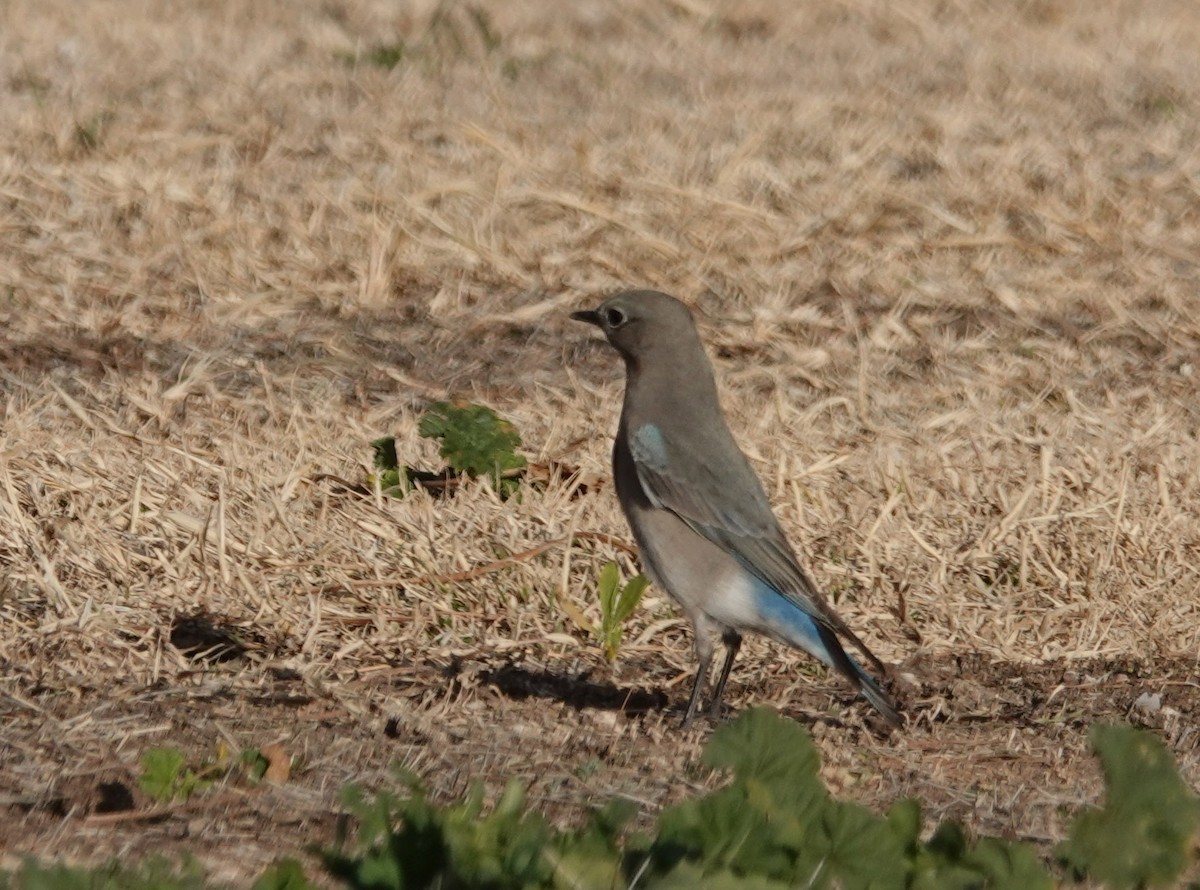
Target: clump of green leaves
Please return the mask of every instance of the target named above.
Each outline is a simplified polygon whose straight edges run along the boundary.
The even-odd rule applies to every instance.
[[[188,856],[177,864],[156,856],[135,865],[129,865],[114,859],[100,866],[86,867],[58,863],[42,864],[31,858],[25,860],[20,869],[12,873],[0,872],[0,890],[200,890],[207,886],[203,869],[197,861]]]
[[[780,890],[797,886],[823,890],[1048,890],[1054,886],[1052,875],[1027,844],[984,837],[972,843],[959,823],[946,821],[924,842],[919,803],[903,799],[880,816],[855,803],[834,799],[820,780],[818,754],[809,734],[797,724],[766,709],[753,709],[715,731],[704,753],[704,764],[729,776],[714,792],[670,806],[648,833],[629,830],[637,806],[620,798],[595,811],[581,829],[563,832],[528,810],[523,785],[511,780],[493,807],[485,807],[483,786],[476,783],[461,803],[435,806],[412,773],[397,771],[400,793],[384,790],[370,796],[353,785],[344,789],[343,802],[358,829],[351,833],[343,822],[335,845],[318,853],[328,872],[346,887],[403,890],[503,890],[507,888],[599,890],[636,886],[645,890],[705,887],[717,890]],[[1181,780],[1164,745],[1153,734],[1127,727],[1104,726],[1092,732],[1108,786],[1105,805],[1082,813],[1058,853],[1072,873],[1112,889],[1177,885],[1194,851],[1191,845],[1200,822],[1200,802]],[[153,859],[134,869],[115,863],[89,870],[27,861],[18,873],[0,873],[0,890],[156,888],[190,890],[208,886],[194,863],[179,870]],[[312,886],[296,860],[281,860],[262,873],[253,890],[309,890]],[[177,777],[185,769],[178,758],[162,758],[165,772]]]
[[[601,614],[601,623],[598,634],[607,659],[611,662],[616,659],[623,637],[624,624],[631,616],[640,602],[649,581],[644,575],[638,574],[622,585],[617,564],[610,561],[601,570],[598,581],[598,591]]]
[[[433,403],[419,420],[418,431],[422,437],[440,440],[439,454],[447,463],[447,469],[440,473],[423,472],[400,464],[394,437],[384,437],[371,442],[381,490],[394,494],[404,494],[416,485],[444,491],[452,488],[460,477],[489,479],[494,488],[504,497],[512,495],[518,488],[521,474],[528,461],[515,450],[521,445],[520,435],[511,423],[486,406],[458,401]]]
[[[318,890],[317,885],[311,882],[307,877],[300,862],[296,858],[287,857],[276,862],[267,868],[252,885],[251,890]]]
[[[213,764],[207,763],[195,770],[188,766],[184,752],[174,747],[148,749],[141,757],[142,771],[139,777],[139,785],[144,793],[158,801],[187,800],[195,794],[211,787],[223,770],[215,770]]]
[[[377,478],[382,491],[391,494],[401,495],[411,489],[410,469],[400,465],[394,436],[385,436],[371,442],[374,453],[373,461],[378,473]]]
[[[518,482],[508,474],[526,467],[526,459],[515,451],[521,444],[520,435],[511,423],[486,406],[461,402],[437,402],[430,406],[419,422],[418,431],[421,437],[440,439],[439,454],[454,471],[472,477],[485,477],[491,479],[494,487],[506,496],[516,490]]]
[[[378,44],[367,50],[363,57],[366,62],[376,67],[391,70],[398,66],[406,54],[406,47],[402,41]]]
[[[885,821],[852,804],[833,806],[817,777],[818,757],[809,737],[784,725],[776,715],[756,709],[715,732],[703,758],[708,767],[732,769],[733,781],[710,795],[674,806],[663,813],[656,858],[660,869],[667,872],[684,863],[699,876],[728,881],[738,874],[756,874],[767,879],[816,887],[828,887],[835,878],[844,887],[859,887],[858,874],[885,877],[879,887],[902,887],[905,864],[902,845]],[[781,745],[785,734],[795,744]]]
[[[263,780],[271,761],[263,752],[255,748],[244,749],[235,757],[224,745],[220,745],[215,755],[207,757],[197,766],[188,765],[186,756],[180,749],[173,747],[152,748],[144,752],[141,759],[142,769],[138,779],[140,790],[158,802],[186,801],[196,794],[206,791],[218,781],[239,771],[253,785]]]
[[[881,818],[858,804],[832,799],[819,778],[819,757],[809,734],[793,723],[766,709],[753,709],[715,732],[703,756],[707,766],[731,771],[731,782],[711,794],[676,805],[663,813],[658,839],[651,851],[660,876],[687,874],[705,886],[789,886],[882,890],[886,888],[1003,887],[1049,890],[1052,882],[1030,846],[990,839],[971,849],[957,823],[945,823],[934,835],[957,836],[960,844],[933,848],[920,843],[920,807],[915,801],[899,801]],[[739,883],[738,877],[755,875],[760,883]]]
[[[524,788],[514,779],[490,813],[483,814],[484,787],[476,782],[463,802],[443,808],[432,805],[419,781],[410,773],[399,769],[396,776],[409,792],[403,797],[384,791],[369,798],[353,785],[342,793],[346,809],[358,819],[357,849],[349,849],[345,836],[321,855],[329,872],[354,888],[497,887],[546,887],[552,869],[542,853],[552,834],[542,817],[525,812]]]
[[[398,66],[409,54],[409,49],[403,41],[393,41],[374,44],[364,49],[346,50],[335,51],[334,57],[341,62],[352,67],[364,64],[390,71]]]
[[[1166,746],[1155,735],[1126,726],[1100,725],[1091,730],[1091,743],[1101,762],[1108,793],[1103,807],[1086,810],[1075,820],[1068,839],[1059,846],[1058,855],[1077,877],[1091,876],[1112,888],[1173,887],[1187,865],[1195,834],[1200,824],[1200,800],[1183,781]]]
[[[574,832],[554,833],[540,817],[525,812],[521,786],[511,783],[491,813],[483,814],[481,787],[475,786],[465,802],[442,810],[431,805],[417,780],[402,773],[410,795],[404,798],[383,792],[369,799],[356,789],[348,790],[347,807],[360,821],[357,850],[342,841],[324,857],[331,871],[352,887],[572,888],[602,890],[635,885],[644,888],[710,887],[743,890],[792,887],[888,890],[991,887],[1050,890],[1050,877],[1028,845],[986,839],[972,848],[955,822],[941,827],[929,845],[922,843],[919,805],[903,800],[883,818],[856,804],[832,799],[819,778],[819,758],[809,735],[796,724],[764,709],[753,709],[715,732],[704,756],[708,767],[730,771],[729,783],[706,796],[680,803],[663,813],[655,836],[630,833],[627,827],[636,807],[621,800],[595,812],[587,825]]]
[[[270,760],[262,751],[256,748],[249,748],[241,751],[238,760],[240,765],[251,782],[257,783],[263,780],[270,766]]]
[[[953,820],[941,823],[927,843],[922,845],[917,840],[920,823],[918,803],[910,800],[893,806],[887,816],[894,825],[909,819],[910,854],[913,862],[912,890],[957,890],[961,888],[995,888],[1001,890],[1049,890],[1055,886],[1051,876],[1029,845],[982,837],[972,848],[961,825]]]
[[[209,881],[200,863],[190,856],[185,856],[177,863],[160,856],[152,856],[134,866],[115,859],[97,866],[75,866],[58,863],[44,864],[29,858],[13,873],[0,872],[0,890],[201,890],[227,886]],[[317,890],[317,886],[308,880],[299,861],[293,858],[284,858],[268,867],[251,886],[251,890]]]

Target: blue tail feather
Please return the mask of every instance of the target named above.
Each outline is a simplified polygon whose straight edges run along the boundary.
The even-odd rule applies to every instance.
[[[762,628],[772,635],[811,654],[827,666],[843,672],[858,687],[864,696],[886,719],[895,724],[901,723],[898,711],[875,677],[866,671],[857,660],[847,653],[833,632],[819,623],[795,603],[782,595],[768,585],[756,579],[754,587],[755,602]]]

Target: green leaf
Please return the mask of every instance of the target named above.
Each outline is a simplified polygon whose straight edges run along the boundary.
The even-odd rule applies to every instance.
[[[171,747],[149,749],[141,757],[142,770],[139,780],[139,785],[143,792],[157,801],[168,802],[180,794],[183,784],[186,759],[181,750]]]
[[[357,786],[350,785],[342,790],[343,806],[358,819],[357,846],[347,850],[346,837],[340,837],[334,846],[320,851],[321,860],[330,874],[345,881],[349,886],[379,890],[404,890],[409,887],[429,887],[445,868],[446,857],[438,811],[427,803],[424,789],[411,773],[398,768],[395,772],[397,780],[407,788],[408,796],[403,799],[385,790],[369,797]]]
[[[966,834],[958,822],[948,821],[938,826],[925,848],[913,850],[915,874],[911,883],[912,890],[1047,890],[1055,885],[1033,848],[1026,844],[983,837],[973,849],[969,846]]]
[[[1068,839],[1057,848],[1059,858],[1079,877],[1090,876],[1114,888],[1173,886],[1187,865],[1192,838],[1200,822],[1200,803],[1179,775],[1172,756],[1160,739],[1148,732],[1126,726],[1100,725],[1091,730],[1092,747],[1100,759],[1108,791],[1103,808],[1087,810],[1075,820]]]
[[[385,436],[371,442],[374,453],[374,466],[381,471],[398,471],[399,464],[395,438],[391,436]]]
[[[1032,847],[1027,844],[1005,841],[993,838],[982,838],[977,845],[963,860],[963,864],[985,880],[982,886],[994,890],[1052,890],[1054,882]]]
[[[644,575],[639,574],[630,579],[622,588],[616,608],[616,615],[618,622],[623,623],[631,617],[639,604],[644,593],[650,582]]]
[[[811,846],[819,848],[821,864],[828,869],[835,885],[846,890],[902,890],[906,887],[908,864],[903,845],[888,822],[855,803],[830,800],[823,809],[821,823],[823,836],[819,842],[815,837]]]
[[[604,626],[606,630],[611,624],[616,615],[614,603],[619,583],[619,570],[616,563],[610,561],[604,565],[600,572],[598,580],[598,595]]]
[[[401,777],[409,786],[409,796],[402,799],[383,791],[369,798],[356,788],[348,789],[343,798],[346,808],[359,818],[358,850],[348,850],[344,839],[321,855],[331,873],[355,887],[387,888],[460,887],[545,887],[552,873],[551,861],[542,853],[551,839],[550,829],[539,815],[526,813],[524,787],[513,779],[492,811],[484,814],[484,785],[475,782],[463,802],[441,809],[430,806],[419,783],[402,773]]]
[[[914,853],[919,845],[922,819],[920,802],[907,798],[895,802],[888,810],[886,818],[893,833],[908,853]]]
[[[411,491],[415,481],[424,478],[437,478],[435,474],[421,473],[400,465],[395,438],[391,436],[385,436],[371,442],[374,453],[373,462],[378,472],[370,481],[374,483],[377,479],[381,492],[396,497],[401,497]]]
[[[288,857],[280,860],[268,867],[252,885],[251,890],[317,890],[317,886],[309,881],[299,860]]]
[[[626,798],[613,798],[609,803],[591,812],[587,824],[576,832],[555,838],[545,849],[544,856],[552,871],[553,886],[562,890],[621,890],[629,885],[623,878],[621,839],[625,827],[636,814],[637,806]]]
[[[524,786],[514,778],[508,784],[492,812],[482,816],[483,785],[476,782],[465,802],[447,809],[443,823],[444,839],[452,869],[459,885],[473,887],[515,887],[534,886],[548,878],[551,872],[551,865],[541,854],[550,836],[549,828],[540,816],[526,813]]]
[[[544,853],[551,870],[552,885],[559,890],[618,890],[627,886],[623,880],[620,858],[617,854],[592,851],[584,849],[571,849],[564,851],[551,848]]]
[[[654,852],[659,870],[669,870],[685,859],[699,863],[706,872],[725,869],[796,882],[816,888],[828,886],[830,873],[820,865],[830,845],[821,835],[819,819],[829,797],[818,777],[818,758],[810,737],[797,725],[766,709],[755,708],[715,731],[704,753],[704,762],[713,769],[732,769],[731,784],[702,798],[676,805],[663,813]]]
[[[774,880],[759,875],[736,873],[730,870],[707,871],[691,863],[684,862],[678,865],[667,874],[652,884],[654,890],[712,890],[788,890],[795,887],[793,883]]]
[[[453,470],[474,477],[484,476],[492,480],[493,486],[503,495],[511,494],[516,489],[516,479],[501,479],[503,472],[526,467],[526,459],[514,451],[521,443],[520,437],[513,425],[485,406],[459,402],[438,402],[431,405],[419,421],[418,432],[422,437],[441,439],[439,452]]]
[[[810,736],[797,724],[766,708],[751,708],[731,723],[718,727],[703,754],[704,763],[712,769],[730,768],[739,779],[755,778],[773,787],[786,797],[794,797],[784,788],[777,787],[782,783],[793,786],[806,786],[802,798],[807,801],[810,792],[819,789],[823,796],[825,790],[818,781],[819,758]]]
[[[598,596],[601,613],[599,635],[601,644],[609,661],[615,660],[623,637],[623,626],[636,608],[649,581],[643,575],[636,575],[621,587],[619,569],[616,563],[609,561],[601,570],[598,580]]]
[[[388,70],[395,68],[403,60],[406,50],[405,44],[401,42],[381,44],[368,49],[363,59],[371,65]]]
[[[260,782],[270,765],[269,760],[257,749],[244,749],[241,753],[239,758],[241,763],[246,769],[247,774],[253,782]]]
[[[753,800],[745,784],[736,782],[699,799],[682,802],[664,811],[660,819],[659,835],[655,842],[653,851],[658,868],[669,871],[682,861],[695,862],[707,872],[726,868],[775,876],[788,876],[791,857],[785,845],[778,842],[777,834],[757,801]]]
[[[968,847],[967,837],[962,827],[957,821],[947,820],[938,826],[927,845],[930,853],[947,861],[959,861],[966,855]]]

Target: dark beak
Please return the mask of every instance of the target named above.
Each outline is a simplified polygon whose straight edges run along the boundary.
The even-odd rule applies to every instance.
[[[602,326],[602,320],[598,311],[594,310],[579,310],[571,313],[570,318],[574,320],[585,322],[597,326]]]

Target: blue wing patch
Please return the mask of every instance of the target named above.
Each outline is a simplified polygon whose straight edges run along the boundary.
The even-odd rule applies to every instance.
[[[667,459],[667,449],[665,440],[659,428],[653,424],[645,424],[635,430],[632,436],[632,449],[635,459],[657,470],[666,469]]]
[[[653,506],[661,509],[665,506],[662,499],[643,474],[642,468],[647,468],[653,475],[665,475],[668,471],[668,459],[666,443],[660,429],[655,424],[645,424],[634,431],[630,439],[630,448],[639,481],[646,496]]]

